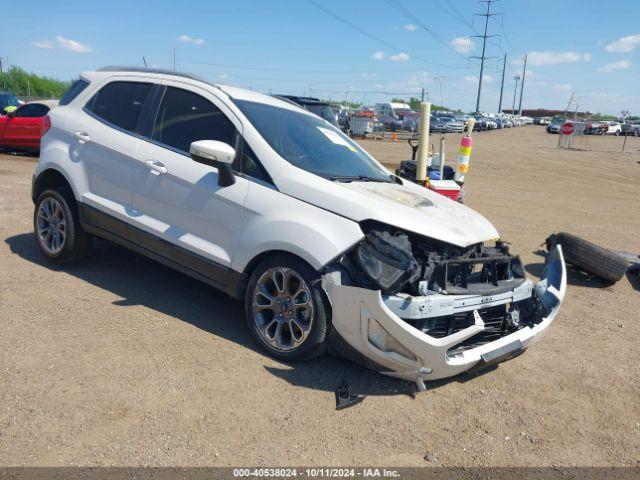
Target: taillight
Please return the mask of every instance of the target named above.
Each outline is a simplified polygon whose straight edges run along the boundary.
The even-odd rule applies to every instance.
[[[43,136],[51,127],[51,121],[50,117],[47,115],[43,117],[41,129],[41,136]]]

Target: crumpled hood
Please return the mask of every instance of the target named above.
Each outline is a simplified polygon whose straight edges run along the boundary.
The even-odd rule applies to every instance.
[[[499,234],[495,228],[486,218],[469,208],[430,190],[407,181],[403,181],[403,185],[390,183],[368,182],[339,182],[321,181],[314,175],[296,168],[296,172],[286,171],[275,180],[281,192],[358,222],[365,220],[374,220],[438,240],[462,247],[498,238]]]

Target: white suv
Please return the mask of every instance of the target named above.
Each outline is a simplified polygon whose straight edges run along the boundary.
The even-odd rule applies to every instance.
[[[252,91],[212,84],[195,77],[164,71],[112,67],[82,74],[50,115],[50,127],[42,139],[41,156],[33,178],[34,224],[38,245],[46,257],[58,263],[80,258],[87,250],[92,236],[108,239],[206,282],[245,302],[247,324],[258,343],[270,354],[281,359],[302,359],[322,353],[329,347],[378,371],[415,382],[424,389],[424,381],[446,377],[519,354],[553,321],[565,294],[566,272],[559,246],[547,259],[547,278],[536,285],[526,278],[519,257],[510,255],[494,227],[481,215],[430,190],[398,178],[332,125],[292,103]]]

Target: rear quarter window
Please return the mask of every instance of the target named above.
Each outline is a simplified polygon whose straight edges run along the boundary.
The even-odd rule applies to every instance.
[[[89,84],[89,82],[83,79],[78,79],[80,80],[75,81],[60,99],[59,104],[63,106],[68,104],[72,102]]]

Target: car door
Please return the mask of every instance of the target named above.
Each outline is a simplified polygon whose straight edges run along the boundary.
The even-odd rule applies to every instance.
[[[6,125],[5,136],[13,145],[27,147],[38,147],[40,142],[42,123],[42,117],[48,113],[49,109],[46,105],[35,103],[24,105],[17,109],[13,118],[9,118]]]
[[[138,162],[135,156],[139,145],[138,127],[145,104],[152,96],[155,87],[152,83],[131,79],[109,80],[94,94],[81,111],[70,118],[67,129],[70,133],[70,156],[84,179],[80,194],[82,203],[89,207],[88,211],[94,215],[86,216],[95,227],[105,227],[102,222],[109,222],[108,228],[112,233],[123,236],[129,234],[127,225],[132,198],[132,180],[134,165]]]
[[[7,144],[14,146],[28,146],[24,143],[28,137],[28,132],[33,122],[33,117],[32,115],[35,105],[31,104],[20,106],[12,115],[7,115],[7,116],[4,128],[4,137]]]
[[[238,239],[244,204],[248,188],[247,179],[237,175],[233,185],[224,187],[218,186],[218,173],[217,168],[192,161],[189,153],[190,143],[199,140],[217,140],[235,146],[242,133],[242,125],[222,101],[207,91],[191,85],[168,81],[159,103],[155,120],[149,134],[149,140],[141,142],[137,154],[138,161],[133,175],[133,210],[130,218],[132,235],[137,235],[136,241],[171,260],[197,270],[222,287],[226,285],[233,252]]]

